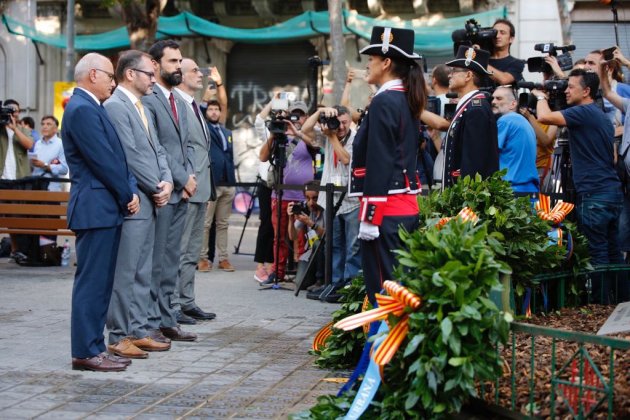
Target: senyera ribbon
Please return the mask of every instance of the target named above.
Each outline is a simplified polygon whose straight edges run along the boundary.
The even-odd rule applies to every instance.
[[[421,298],[402,286],[393,281],[388,280],[384,282],[383,286],[389,295],[376,294],[375,296],[378,304],[378,308],[348,317],[336,323],[333,327],[348,331],[363,325],[379,320],[386,320],[390,314],[399,318],[398,323],[391,329],[382,343],[373,355],[373,360],[380,366],[386,365],[393,357],[400,345],[407,335],[408,331],[408,319],[409,313],[418,309],[421,304]]]

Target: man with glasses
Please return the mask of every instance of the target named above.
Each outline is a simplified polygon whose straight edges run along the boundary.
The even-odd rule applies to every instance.
[[[483,84],[483,80],[490,74],[487,70],[489,55],[487,51],[464,46],[460,46],[455,60],[449,61],[446,65],[454,68],[449,76],[449,86],[450,90],[457,93],[459,98],[455,114],[449,127],[443,146],[445,153],[442,188],[451,186],[460,178],[469,175],[473,177],[478,173],[484,177],[490,176],[499,169],[497,134],[497,127],[495,118],[492,111],[488,94],[478,90]]]
[[[157,208],[163,207],[167,203],[173,188],[171,175],[164,150],[158,141],[153,120],[150,114],[145,111],[141,101],[142,96],[151,94],[155,81],[152,59],[149,55],[140,51],[131,50],[120,53],[116,69],[117,88],[104,106],[121,140],[129,168],[137,180],[140,200],[143,204],[139,213],[124,219],[114,278],[113,293],[107,316],[107,327],[109,331],[109,351],[120,356],[132,358],[146,358],[149,351],[164,351],[170,349],[170,343],[155,340],[147,322],[151,306],[158,304],[147,297],[151,295],[151,279]]]
[[[187,120],[189,150],[193,151],[189,155],[197,182],[197,193],[189,199],[181,245],[182,254],[180,260],[178,287],[176,291],[177,298],[172,304],[177,311],[181,311],[180,317],[189,317],[188,323],[196,323],[196,320],[210,320],[215,318],[216,314],[203,311],[196,303],[194,287],[196,266],[202,246],[204,231],[204,224],[207,205],[211,195],[211,179],[209,153],[210,147],[208,130],[203,114],[195,100],[194,95],[203,89],[203,74],[196,63],[191,59],[185,57],[182,61],[182,83],[175,89],[186,103],[185,112]]]
[[[74,75],[77,86],[65,109],[62,125],[62,134],[64,150],[73,183],[70,193],[67,215],[68,226],[76,233],[76,248],[77,264],[72,295],[71,332],[72,358],[72,369],[104,372],[125,370],[131,360],[107,354],[103,334],[107,311],[111,296],[119,245],[124,217],[136,215],[141,209],[136,180],[128,166],[124,149],[107,113],[101,103],[110,97],[114,87],[112,62],[100,54],[88,53],[76,65]]]

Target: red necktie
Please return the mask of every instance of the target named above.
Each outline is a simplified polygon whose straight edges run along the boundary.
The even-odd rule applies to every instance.
[[[175,103],[174,97],[172,93],[172,91],[169,97],[169,99],[170,104],[173,114],[175,120],[177,124],[179,124],[178,120],[178,116]]]

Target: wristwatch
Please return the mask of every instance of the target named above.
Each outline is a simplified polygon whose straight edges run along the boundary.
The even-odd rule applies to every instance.
[[[537,101],[546,100],[546,97],[541,95],[542,96],[537,96]]]

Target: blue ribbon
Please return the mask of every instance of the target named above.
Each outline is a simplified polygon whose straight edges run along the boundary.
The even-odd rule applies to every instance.
[[[380,385],[381,381],[380,369],[373,359],[369,357],[369,363],[360,387],[350,408],[343,420],[358,420],[370,404],[374,397]],[[384,321],[380,321],[377,333],[382,335],[371,345],[375,351],[381,343],[385,340],[385,334],[383,334],[389,330],[387,323]],[[370,326],[376,324],[376,321]]]
[[[367,369],[370,359],[370,352],[373,343],[368,339],[377,333],[380,323],[376,322],[371,323],[369,328],[368,333],[364,347],[359,361],[355,369],[350,377],[346,383],[342,387],[338,392],[337,397],[339,397],[348,391],[352,387],[359,377],[364,374]]]

